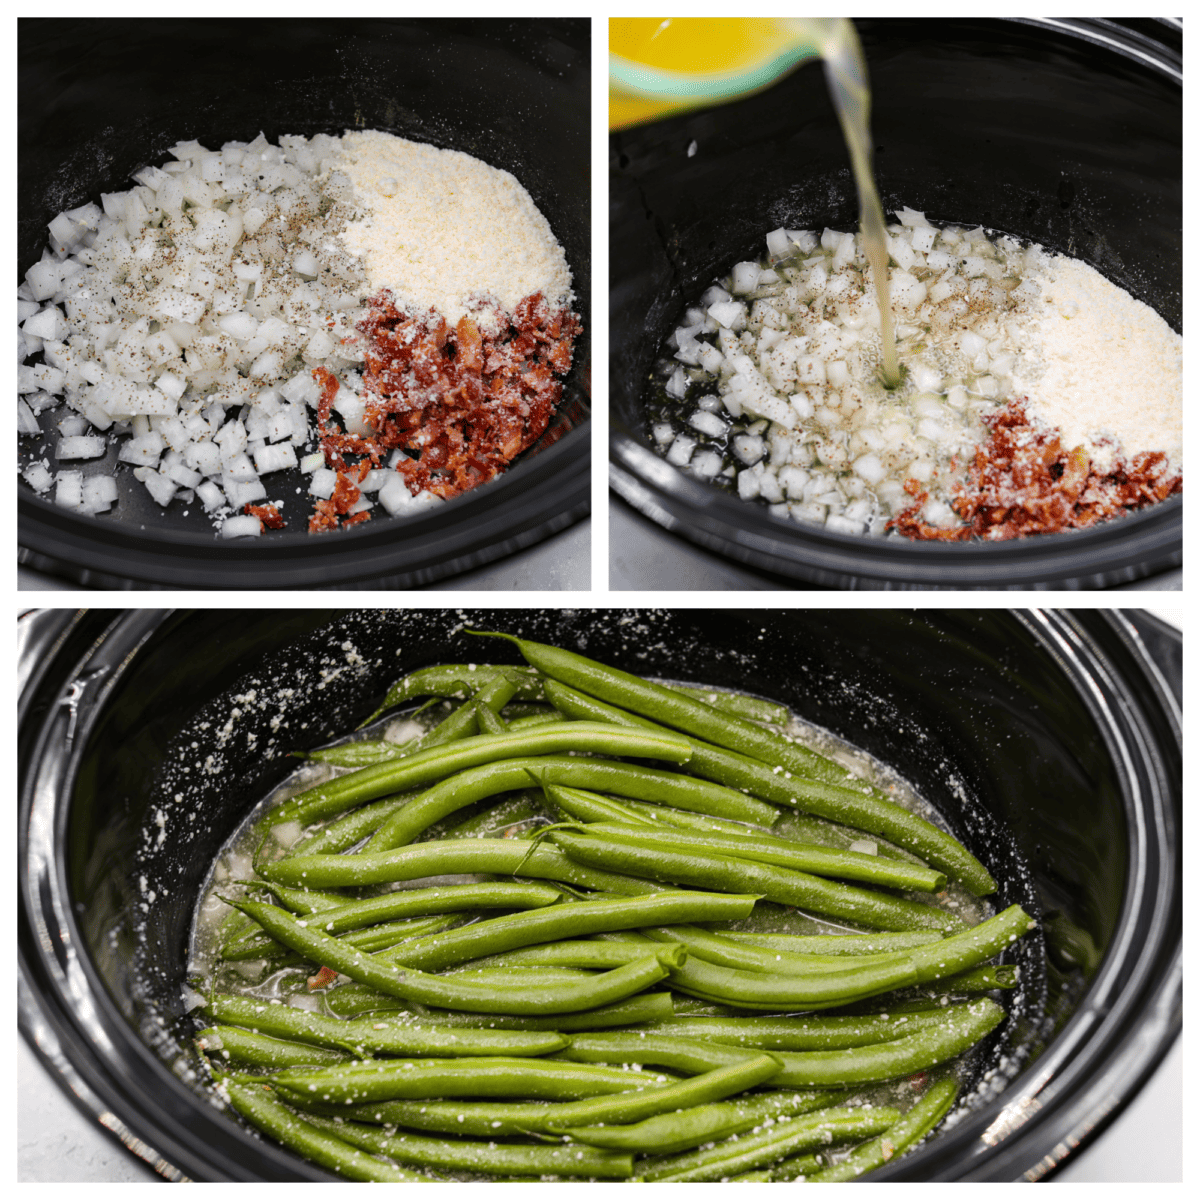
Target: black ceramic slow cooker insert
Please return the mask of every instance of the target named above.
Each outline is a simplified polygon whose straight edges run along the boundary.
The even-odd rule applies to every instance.
[[[42,256],[49,221],[61,211],[132,186],[131,171],[164,160],[168,146],[193,138],[208,146],[256,137],[376,129],[471,155],[513,174],[528,191],[566,252],[583,327],[559,410],[542,438],[503,475],[479,489],[409,517],[388,517],[378,508],[370,521],[333,535],[310,536],[302,527],[257,539],[220,541],[198,505],[160,507],[123,467],[117,473],[120,497],[112,513],[95,518],[69,512],[19,484],[19,544],[22,563],[84,585],[106,587],[232,587],[415,586],[484,565],[562,531],[587,513],[589,504],[590,330],[590,30],[586,19],[544,20],[59,20],[24,19],[20,23],[18,278]],[[285,492],[307,493],[307,478],[297,471],[272,477]],[[111,447],[100,469],[111,474],[117,450]],[[41,417],[46,430],[62,413],[50,410]]]
[[[19,1001],[23,1031],[79,1104],[169,1176],[209,1180],[326,1179],[325,1173],[255,1134],[206,1098],[182,988],[191,915],[210,862],[246,812],[291,767],[284,751],[320,743],[371,713],[392,679],[423,664],[458,661],[517,661],[511,647],[466,636],[463,624],[522,633],[646,674],[753,690],[856,743],[910,780],[999,881],[998,906],[1021,902],[1041,929],[1018,945],[1021,987],[1006,998],[1011,1018],[983,1050],[969,1093],[1004,1056],[1020,1066],[999,1090],[982,1090],[959,1123],[878,1178],[993,1180],[1043,1177],[1105,1128],[1149,1076],[1177,1034],[1181,1021],[1180,642],[1167,628],[1138,612],[681,611],[284,612],[46,612],[24,619],[21,632]]]
[[[679,471],[652,450],[644,409],[645,381],[666,337],[704,289],[739,260],[759,257],[766,232],[777,227],[856,229],[858,203],[839,126],[819,67],[809,64],[762,93],[738,102],[617,132],[610,143],[610,481],[615,490],[646,517],[704,547],[755,568],[821,586],[872,588],[1085,588],[1128,582],[1181,564],[1182,497],[1087,530],[988,544],[911,542],[899,537],[858,538],[783,519]],[[885,212],[909,205],[935,221],[988,227],[1081,259],[1155,310],[1177,331],[1182,332],[1182,36],[1177,23],[1146,21],[976,20],[856,20],[870,71],[876,176]]]

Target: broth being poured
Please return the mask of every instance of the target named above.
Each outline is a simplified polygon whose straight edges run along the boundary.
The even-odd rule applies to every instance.
[[[999,540],[1082,528],[1157,503],[1182,490],[1181,339],[1159,315],[1085,263],[981,226],[945,224],[904,206],[887,225],[873,179],[867,77],[861,48],[850,21],[648,20],[616,47],[642,64],[638,74],[622,56],[613,60],[616,85],[649,92],[661,112],[709,104],[763,88],[801,61],[821,56],[858,187],[860,231],[779,228],[766,233],[766,255],[735,263],[688,306],[652,371],[646,404],[652,442],[669,463],[785,517],[843,534],[896,534],[922,540]],[[617,121],[636,119],[631,109],[614,106]],[[742,25],[756,32],[739,40]]]
[[[747,19],[743,18],[630,18],[610,22],[613,90],[610,99],[610,125],[618,126],[747,94],[773,82],[780,74],[815,56],[823,60],[830,94],[845,138],[859,199],[861,236],[871,270],[880,315],[882,347],[881,382],[890,389],[900,384],[902,373],[897,354],[887,272],[888,253],[883,212],[874,179],[870,135],[870,86],[863,52],[852,22],[846,18]]]

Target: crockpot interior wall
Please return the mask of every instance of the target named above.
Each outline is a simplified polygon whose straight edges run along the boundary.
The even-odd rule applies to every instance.
[[[291,768],[287,750],[318,744],[367,716],[394,677],[424,664],[448,661],[520,661],[511,646],[466,635],[464,622],[552,641],[641,673],[748,688],[777,699],[871,751],[915,783],[1000,881],[999,901],[1053,917],[1049,982],[1039,942],[1022,943],[1016,1031],[1002,1049],[1035,1057],[1043,1044],[1042,1011],[1064,1021],[1107,944],[1123,888],[1123,808],[1110,762],[1096,742],[1087,709],[1032,631],[1009,614],[783,613],[743,616],[726,613],[608,614],[497,612],[467,615],[429,611],[353,614],[326,624],[327,614],[213,612],[169,617],[134,656],[85,750],[68,833],[68,871],[91,959],[127,1020],[167,1063],[187,1053],[191,1025],[183,1004],[188,930],[195,901],[215,852],[257,799]],[[1081,944],[1095,949],[1083,962],[1070,948]],[[1055,795],[1054,816],[1039,798]]]
[[[935,220],[988,226],[1081,258],[1155,308],[1178,331],[1182,326],[1182,111],[1176,86],[1155,73],[1087,43],[1023,24],[941,19],[934,21],[858,21],[873,86],[872,128],[880,193],[886,211],[908,204]],[[858,207],[845,149],[820,68],[809,63],[778,84],[747,100],[617,133],[613,140],[611,260],[613,279],[611,330],[614,419],[643,440],[642,386],[661,341],[704,287],[741,257],[761,255],[765,232],[775,227],[854,229]]]

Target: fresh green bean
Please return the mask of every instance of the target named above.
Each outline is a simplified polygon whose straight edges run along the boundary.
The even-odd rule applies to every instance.
[[[358,728],[370,725],[389,709],[410,700],[425,696],[434,696],[464,700],[474,696],[481,687],[498,676],[504,676],[516,682],[518,686],[515,696],[523,700],[544,700],[540,679],[535,673],[520,667],[469,664],[471,665],[442,665],[425,668],[412,673],[391,686],[383,702]]]
[[[568,817],[587,823],[610,823],[649,827],[665,825],[701,832],[732,833],[739,836],[765,831],[766,827],[759,827],[649,802],[630,800],[621,801],[578,788],[550,785],[546,789],[547,799]]]
[[[651,1159],[635,1168],[635,1177],[648,1182],[699,1182],[720,1180],[780,1161],[801,1151],[859,1139],[883,1132],[896,1123],[901,1114],[894,1108],[864,1106],[852,1109],[825,1109],[777,1124],[761,1133],[725,1141],[707,1150],[696,1150],[683,1155]]]
[[[945,1078],[933,1084],[924,1097],[879,1138],[854,1150],[841,1163],[806,1177],[811,1182],[828,1182],[850,1180],[878,1167],[904,1153],[919,1142],[939,1124],[957,1097],[958,1085],[953,1078]]]
[[[803,1051],[844,1049],[890,1041],[931,1026],[945,1024],[946,1008],[938,1007],[909,1012],[889,1012],[860,1016],[773,1016],[728,1018],[686,1017],[645,1027],[648,1034],[706,1039],[710,1041],[776,1051]]]
[[[437,1133],[443,1133],[466,1137],[505,1137],[526,1136],[535,1131],[549,1105],[536,1102],[499,1102],[473,1101],[466,1098],[452,1101],[394,1100],[379,1103],[337,1107],[338,1114],[360,1121]]]
[[[877,955],[906,950],[913,947],[935,944],[942,940],[941,934],[933,931],[877,932],[865,935],[797,935],[735,931],[724,931],[722,936],[764,949],[789,953],[846,956]]]
[[[489,966],[480,966],[473,963],[464,966],[457,966],[441,973],[442,977],[451,977],[455,979],[483,983],[488,981],[501,989],[515,982],[526,985],[533,983],[555,984],[594,976],[595,972],[584,969],[542,965],[498,968]]]
[[[786,867],[815,875],[854,880],[885,887],[924,892],[937,892],[944,889],[947,881],[945,875],[921,866],[851,851],[836,851],[775,837],[745,834],[740,836],[659,828],[657,835],[664,845],[685,848],[710,849],[724,855]],[[598,822],[592,824],[587,832],[597,834],[629,832],[636,834],[646,823],[640,822],[635,826]]]
[[[890,800],[885,794],[858,781],[846,782],[846,772],[838,766],[829,778],[806,778],[804,772],[793,774],[747,753],[697,740],[685,768],[689,772],[786,807],[799,810],[885,837],[962,883],[977,896],[987,895],[995,890],[995,883],[986,870],[957,840]],[[610,720],[624,728],[659,729],[659,721],[637,716],[612,705],[604,705],[579,690],[548,679],[546,686],[548,698],[567,716],[590,721]]]
[[[721,1100],[773,1079],[780,1069],[777,1056],[761,1052],[684,1080],[633,1094],[592,1098],[558,1107],[541,1128],[561,1134],[572,1128],[604,1124],[629,1124],[663,1113]]]
[[[409,942],[381,956],[387,961],[424,970],[438,970],[477,958],[535,944],[676,920],[723,921],[745,919],[753,910],[757,896],[689,891],[673,891],[637,897],[602,900],[525,911],[478,922],[449,933]]]
[[[421,791],[409,790],[356,808],[321,828],[300,838],[279,855],[276,835],[278,831],[288,829],[287,825],[272,827],[264,839],[254,859],[255,869],[261,873],[274,857],[294,857],[310,854],[336,854],[349,850],[371,835],[394,813],[409,803]]]
[[[626,803],[631,814],[655,825],[665,825],[702,833],[708,832],[729,834],[735,836],[759,835],[769,832],[769,826],[726,820],[701,814],[688,813],[666,806],[631,800]]]
[[[821,1050],[779,1053],[784,1067],[777,1077],[777,1087],[825,1087],[873,1084],[913,1074],[941,1064],[973,1047],[1002,1023],[1005,1018],[1004,1010],[988,998],[948,1007],[941,1023],[929,1022],[926,1027],[893,1040],[860,1047],[852,1055],[843,1050]]]
[[[233,901],[234,905],[251,915],[277,940],[306,957],[388,994],[430,1005],[474,1012],[544,1015],[578,1011],[621,1000],[661,981],[683,956],[677,948],[571,984],[524,988],[514,987],[497,992],[495,988],[427,974],[407,968],[393,968],[352,947],[343,946],[338,940],[302,926],[293,915],[275,907],[250,901]]]
[[[469,1028],[453,1029],[435,1024],[418,1024],[397,1020],[342,1020],[327,1017],[302,1009],[229,994],[215,994],[207,999],[203,1010],[209,1017],[226,1025],[237,1025],[261,1034],[343,1051],[359,1057],[382,1055],[413,1057],[539,1056],[566,1048],[569,1039],[556,1032],[547,1032]]]
[[[514,1016],[505,1014],[479,1014],[427,1009],[423,1006],[415,1006],[359,984],[342,984],[326,993],[326,1003],[330,1010],[342,1017],[351,1017],[366,1013],[401,1011],[412,1015],[412,1019],[421,1023],[450,1028],[485,1028],[502,1030],[557,1031],[564,1033],[639,1024],[649,1021],[670,1020],[675,1012],[672,997],[667,993],[643,993],[622,1001],[573,1014],[564,1014],[547,1017]]]
[[[255,836],[259,840],[278,824],[295,821],[306,824],[399,791],[430,784],[467,769],[510,758],[570,752],[587,752],[659,759],[674,763],[685,762],[692,752],[689,739],[669,731],[621,730],[610,724],[594,722],[569,722],[537,728],[517,734],[483,735],[419,751],[400,759],[343,775],[303,791],[266,814],[256,825]]]
[[[565,720],[564,716],[556,710],[547,710],[542,712],[516,717],[508,721],[508,728],[510,732],[517,732],[547,724],[553,724]]]
[[[486,882],[406,890],[349,902],[342,898],[339,905],[321,911],[319,921],[313,922],[315,927],[332,936],[376,922],[427,915],[452,913],[481,908],[541,909],[562,900],[562,893],[556,888],[534,882]]]
[[[819,1154],[805,1154],[791,1157],[776,1165],[769,1173],[769,1180],[774,1181],[790,1181],[798,1179],[806,1179],[824,1168],[825,1162]]]
[[[330,891],[307,888],[293,888],[258,879],[246,881],[246,886],[269,893],[290,911],[300,915],[307,915],[339,908],[351,902],[349,897],[338,891]],[[416,913],[411,913],[407,915],[423,915]]]
[[[446,831],[442,836],[448,839],[490,837],[509,827],[527,822],[531,819],[542,815],[542,807],[535,798],[535,794],[531,791],[506,799]]]
[[[702,961],[739,970],[788,975],[810,975],[832,969],[841,970],[856,964],[842,956],[819,954],[798,954],[764,949],[730,939],[724,934],[712,933],[694,926],[674,926],[646,927],[641,931],[656,941],[684,944],[690,955]],[[889,955],[872,956],[871,962],[879,962],[889,957],[894,960],[902,951]]]
[[[680,967],[671,969],[671,988],[708,1001],[753,1010],[778,1012],[837,1007],[915,983],[917,976],[916,968],[905,954],[876,960],[849,959],[845,967],[829,968],[817,974],[788,976],[732,969],[690,958]],[[640,934],[612,933],[599,936],[608,939],[645,941]]]
[[[709,1042],[699,1038],[674,1036],[637,1030],[577,1034],[572,1037],[570,1044],[555,1056],[559,1059],[576,1062],[652,1065],[692,1076],[744,1062],[757,1055],[759,1051],[725,1043]],[[782,1064],[782,1055],[774,1056]]]
[[[339,944],[356,947],[366,953],[375,953],[395,947],[398,943],[444,931],[462,923],[464,914],[450,914],[390,922],[352,931],[339,937]],[[273,939],[267,939],[269,943],[266,949],[256,948],[252,950],[243,945],[222,955],[225,961],[250,961],[265,958],[277,970],[279,966],[311,961],[288,950]]]
[[[627,1179],[633,1175],[632,1155],[593,1149],[551,1145],[519,1145],[457,1139],[438,1139],[411,1134],[395,1135],[361,1123],[311,1117],[312,1123],[364,1150],[407,1164],[483,1174],[580,1176],[596,1179]]]
[[[418,739],[403,743],[398,743],[380,739],[368,739],[305,751],[293,751],[293,756],[334,766],[348,768],[359,768],[393,760],[402,757],[413,750]]]
[[[735,1099],[682,1108],[633,1123],[567,1128],[562,1131],[576,1141],[602,1148],[663,1155],[675,1154],[708,1143],[739,1135],[770,1121],[780,1121],[835,1104],[845,1093],[828,1091],[810,1092],[773,1091],[765,1094],[744,1095]]]
[[[772,1082],[778,1087],[833,1087],[877,1083],[933,1067],[975,1045],[1004,1019],[1004,1011],[992,1001],[985,999],[945,1009],[940,1019],[893,1040],[862,1045],[853,1056],[842,1049],[776,1053],[783,1066]],[[743,1059],[756,1051],[697,1037],[681,1037],[640,1031],[578,1035],[558,1056],[570,1061],[651,1064],[693,1074]]]
[[[901,959],[885,966],[875,965],[868,968],[854,968],[812,976],[786,976],[736,970],[690,958],[685,966],[672,974],[671,985],[674,989],[711,1002],[756,1011],[818,1010],[838,1007],[858,999],[881,994],[911,982],[914,976],[913,965]]]
[[[226,1025],[203,1028],[195,1037],[197,1047],[207,1055],[217,1056],[226,1063],[234,1063],[264,1069],[325,1066],[345,1061],[349,1057],[347,1053],[267,1036]]]
[[[566,940],[558,942],[532,946],[479,959],[477,964],[498,967],[524,967],[541,966],[595,968],[611,968],[634,960],[645,953],[644,942],[628,943],[591,940]]]
[[[751,721],[780,725],[786,725],[791,719],[791,711],[785,706],[733,691],[715,690],[702,685],[672,683],[663,685],[669,689],[707,704],[721,711],[731,713]]]
[[[640,1084],[665,1089],[646,1076],[600,1065],[497,1056],[467,1059],[380,1059],[365,1063],[349,1063],[313,1071],[286,1071],[270,1077],[269,1082],[279,1093],[300,1106],[367,1104],[395,1099],[426,1099],[464,1097],[515,1097],[561,1101],[625,1094]]]
[[[584,822],[613,822],[623,824],[649,826],[653,823],[647,818],[639,817],[629,804],[582,789],[553,784],[545,786],[546,799],[568,817]]]
[[[656,884],[613,872],[592,869],[574,861],[552,845],[540,844],[531,848],[528,843],[510,839],[474,838],[412,845],[380,853],[299,856],[264,866],[263,873],[276,881],[294,885],[352,887],[461,874],[490,874],[557,881],[595,890],[630,895],[640,895],[670,889],[671,885]]]
[[[1034,925],[1020,907],[1015,905],[977,926],[928,946],[914,947],[903,954],[848,959],[849,975],[843,972],[813,980],[803,975],[789,978],[730,969],[692,959],[671,974],[673,987],[704,999],[756,1009],[795,1007],[833,1007],[830,1003],[808,1002],[801,998],[812,984],[820,985],[823,978],[834,995],[844,983],[843,1004],[897,988],[943,980],[974,968],[999,953]],[[603,936],[620,938],[628,935],[612,934]],[[850,985],[857,983],[863,987],[862,992]],[[870,982],[878,971],[877,983]],[[815,988],[811,996],[818,1001]]]
[[[252,886],[272,893],[291,911],[304,915],[338,907],[346,903],[348,898],[337,893],[297,888],[284,888],[255,879]],[[243,913],[234,910],[233,914],[241,918],[244,923],[236,936],[225,937],[221,944],[221,956],[229,961],[251,959],[278,948],[278,943],[264,934],[259,926]],[[229,927],[228,922],[221,927],[224,934]]]
[[[547,677],[611,704],[683,731],[708,742],[814,778],[844,778],[845,770],[822,756],[744,718],[717,709],[695,698],[564,649],[521,639],[509,634],[488,632],[484,636],[499,637],[514,643],[529,663]]]
[[[925,904],[852,887],[786,868],[740,860],[698,847],[675,850],[663,837],[663,831],[595,834],[591,825],[577,830],[557,830],[550,836],[570,857],[586,865],[658,881],[759,894],[766,899],[874,927],[895,930],[922,928],[945,929],[961,925],[956,917]]]
[[[435,784],[403,806],[398,806],[376,831],[367,846],[367,852],[377,852],[409,843],[429,826],[467,805],[500,793],[539,784],[544,787],[556,783],[580,783],[635,796],[653,796],[677,806],[762,819],[762,810],[768,811],[772,820],[777,815],[770,807],[723,786],[672,773],[596,759],[549,755],[540,757],[524,756],[490,763],[457,773]],[[578,726],[553,726],[553,732],[562,732]]]
[[[463,1098],[449,1101],[395,1100],[378,1103],[337,1107],[337,1114],[361,1121],[438,1133],[445,1133],[468,1137],[516,1137],[542,1134],[544,1123],[562,1106],[539,1102],[474,1101]],[[626,1073],[630,1085],[661,1087],[673,1081],[669,1076]]]
[[[476,700],[471,705],[476,710],[478,733],[483,734],[503,734],[509,731],[507,723],[492,709]]]
[[[406,1171],[379,1160],[319,1128],[309,1120],[293,1112],[273,1097],[261,1085],[242,1082],[222,1076],[221,1083],[233,1108],[254,1125],[303,1157],[347,1179],[359,1181],[407,1182],[428,1181],[428,1176]]]
[[[941,980],[974,968],[1005,949],[1025,933],[1036,928],[1036,923],[1032,921],[1019,905],[1012,905],[995,916],[974,927],[948,937],[935,944],[913,948],[906,952],[916,968],[919,983]]]
[[[894,1014],[910,1013],[926,1009],[933,1005],[943,1006],[952,1000],[1015,987],[1019,977],[1018,966],[1000,964],[976,968],[938,980],[908,988],[894,997],[886,998],[886,1010]],[[879,998],[847,1006],[847,1015],[870,1015],[880,1010]]]
[[[461,741],[470,738],[483,731],[480,726],[479,714],[481,706],[467,701],[456,708],[431,729],[424,734],[408,752],[409,754]],[[494,682],[507,683],[502,679],[498,678]],[[386,759],[380,762],[391,761]]]
[[[956,995],[970,995],[1000,989],[1012,989],[1018,984],[1019,968],[1015,965],[996,965],[979,967],[940,979],[929,990],[923,987],[919,990],[931,996]]]

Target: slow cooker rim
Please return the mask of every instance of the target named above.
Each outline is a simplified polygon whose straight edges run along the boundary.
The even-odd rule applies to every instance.
[[[249,539],[247,545],[223,544],[215,535],[170,530],[170,538],[142,537],[114,524],[97,529],[66,517],[50,503],[22,493],[18,497],[18,559],[73,580],[104,587],[313,588],[377,586],[404,587],[420,586],[496,560],[548,538],[583,519],[590,510],[590,470],[591,416],[561,439],[483,488],[446,502],[457,508],[412,517],[407,539],[404,524],[379,526],[372,531],[369,523],[322,538],[302,532],[279,539]],[[550,490],[554,501],[523,522],[502,528],[501,507]],[[413,535],[420,537],[418,562],[413,563]],[[207,551],[204,560],[191,558],[188,551]]]
[[[1133,938],[1142,914],[1135,901],[1144,888],[1147,857],[1153,852],[1160,867],[1170,861],[1162,849],[1163,836],[1151,837],[1141,824],[1147,802],[1162,814],[1162,791],[1138,783],[1139,768],[1159,757],[1145,736],[1143,714],[1127,704],[1129,691],[1094,638],[1088,639],[1089,666],[1080,661],[1077,643],[1089,635],[1073,614],[1047,610],[1011,610],[1051,654],[1091,714],[1121,782],[1130,855],[1119,919],[1101,965],[1077,1008],[1040,1057],[993,1102],[968,1115],[929,1145],[930,1158],[954,1159],[955,1149],[963,1149],[971,1178],[994,1178],[988,1167],[1007,1160],[1027,1179],[1042,1179],[1065,1164],[1070,1154],[1083,1150],[1108,1125],[1169,1049],[1173,1036],[1157,1043],[1152,1054],[1143,1057],[1141,1076],[1134,1088],[1099,1120],[1090,1107],[1065,1130],[1061,1127],[1080,1104],[1064,1110],[1057,1100],[1095,1094],[1094,1066],[1081,1052],[1090,1047],[1122,1042],[1121,1032],[1130,1015],[1143,1004],[1147,976],[1153,971],[1166,934],[1168,897],[1154,890],[1151,927],[1158,932],[1135,946]],[[915,1177],[912,1156],[874,1173],[880,1181]],[[1104,672],[1113,697],[1107,703],[1093,695],[1096,671]],[[1127,738],[1137,735],[1142,758],[1124,762]],[[1045,1151],[1029,1162],[1029,1141],[1042,1142]],[[1010,1110],[1015,1120],[1006,1128],[1000,1124]],[[1135,726],[1119,735],[1114,725]],[[1118,978],[1132,965],[1129,978]],[[1163,990],[1151,979],[1151,990]],[[1163,819],[1154,824],[1161,832]]]
[[[39,767],[30,785],[53,788],[52,843],[46,858],[54,864],[53,873],[42,873],[37,883],[54,915],[57,930],[67,932],[57,951],[66,959],[66,968],[44,970],[58,1016],[84,1035],[87,1052],[99,1059],[100,1076],[67,1054],[98,1094],[116,1110],[116,1128],[99,1111],[89,1114],[161,1174],[211,1179],[256,1179],[257,1175],[226,1175],[208,1156],[194,1154],[160,1118],[170,1099],[172,1106],[187,1113],[189,1134],[201,1127],[214,1147],[230,1140],[265,1156],[278,1178],[327,1181],[331,1176],[273,1143],[252,1136],[236,1121],[203,1102],[197,1092],[175,1077],[137,1034],[114,1001],[84,947],[89,943],[75,920],[65,850],[70,798],[93,725],[103,713],[104,703],[121,682],[142,648],[178,613],[173,609],[120,610],[67,676],[40,729],[34,754]],[[84,986],[93,1028],[81,1017],[65,990],[78,991]],[[56,757],[41,753],[47,742],[61,735],[69,740],[70,753]],[[21,1012],[22,1029],[31,1045],[50,1066],[54,1062],[39,1045]],[[28,894],[27,912],[44,909]],[[57,778],[57,787],[43,779],[46,771]],[[30,880],[22,874],[22,893],[28,893]],[[42,968],[46,969],[46,947],[42,947]],[[105,1044],[97,1045],[97,1033],[102,1033]]]
[[[751,567],[833,587],[1024,589],[1089,588],[1137,579],[1182,563],[1182,497],[1177,496],[1089,529],[994,543],[943,544],[837,533],[783,522],[755,510],[759,507],[688,478],[628,434],[616,429],[610,430],[609,487],[643,516],[669,532]],[[1094,561],[1098,543],[1120,541],[1150,524],[1153,546],[1135,567],[1117,567]],[[657,485],[646,471],[664,468],[679,477]],[[1040,568],[1041,559],[1055,564]]]
[[[55,838],[54,851],[58,880],[53,882],[65,892],[69,890],[62,831],[68,818],[67,805],[60,801],[72,793],[78,766],[89,740],[90,724],[99,717],[105,699],[118,684],[137,654],[127,652],[126,641],[141,647],[163,627],[173,611],[135,610],[119,614],[80,662],[75,665],[59,694],[59,699],[70,694],[70,684],[81,683],[85,686],[75,699],[87,704],[87,711],[78,721],[70,755],[59,765],[63,784],[56,792],[56,824],[61,824],[60,835]],[[78,954],[79,963],[88,980],[93,1000],[104,1013],[111,1030],[116,1031],[119,1040],[132,1050],[157,1084],[168,1078],[170,1087],[184,1107],[190,1109],[198,1105],[199,1099],[195,1091],[185,1086],[166,1069],[165,1064],[136,1037],[128,1022],[116,1007],[87,954]],[[908,1177],[916,1167],[928,1166],[931,1158],[952,1154],[958,1144],[978,1144],[977,1124],[986,1128],[984,1117],[996,1118],[995,1110],[1001,1113],[1015,1102],[1011,1092],[1015,1084],[1010,1084],[1003,1095],[965,1118],[954,1129],[947,1131],[917,1155],[880,1172],[879,1179]],[[261,1152],[264,1146],[269,1150],[275,1149],[242,1129],[239,1124],[222,1115],[214,1129],[222,1133],[237,1129],[241,1142]],[[102,649],[117,659],[115,669],[104,678],[85,670]],[[71,904],[65,896],[60,896],[61,911],[65,916],[69,934],[75,947],[87,944],[76,926]],[[1100,971],[1089,987],[1089,998],[1104,978],[1119,970],[1120,962],[1113,959],[1110,947]],[[997,1145],[975,1157],[972,1164],[982,1168],[994,1153],[1012,1145],[1011,1137],[1005,1137]],[[1045,1052],[1050,1055],[1057,1045],[1064,1054],[1061,1038],[1081,1019],[1082,1010],[1076,1012],[1055,1038],[1055,1043]],[[280,1161],[272,1165],[295,1169],[297,1160],[288,1153],[268,1156]],[[44,723],[39,734],[39,749],[51,735],[54,710],[51,719]],[[1131,919],[1127,886],[1127,894],[1122,903],[1122,925]],[[1048,622],[1061,624],[1066,619],[1053,613],[1043,614]],[[1127,789],[1123,787],[1127,820],[1132,818]],[[1029,622],[1020,609],[1010,613],[1028,626]],[[305,1173],[305,1178],[328,1179],[324,1173]],[[88,683],[98,683],[92,696],[87,695]],[[1126,995],[1123,1007],[1132,1006],[1134,997]],[[926,1152],[939,1147],[943,1155],[930,1155]],[[1116,1020],[1111,1010],[1105,1018],[1111,1024]],[[1099,648],[1092,644],[1090,651],[1098,654]],[[1169,1040],[1161,1049],[1159,1056],[1169,1047]],[[1073,1065],[1077,1072],[1081,1066],[1076,1059]],[[67,1005],[67,1015],[73,1018],[74,1014]],[[207,1112],[216,1115],[217,1110],[208,1108]],[[39,755],[39,762],[45,763],[44,756]],[[1147,1074],[1153,1068],[1151,1063],[1146,1069]],[[76,704],[76,715],[82,705]],[[1057,1075],[1051,1083],[1059,1082]]]

